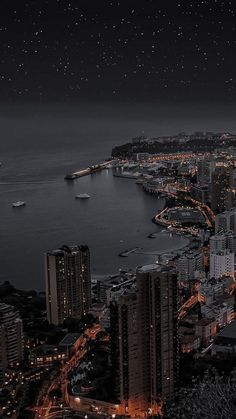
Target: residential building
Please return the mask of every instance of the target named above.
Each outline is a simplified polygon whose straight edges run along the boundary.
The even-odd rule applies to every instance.
[[[141,267],[137,269],[137,285],[138,327],[141,359],[140,362],[140,368],[142,372],[142,392],[144,397],[147,410],[149,405],[151,410],[155,411],[155,407],[160,399],[169,399],[173,396],[177,382],[178,376],[178,289],[178,283],[176,271],[171,268],[164,266],[158,266],[154,264]]]
[[[210,252],[212,252],[223,251],[227,249],[226,236],[227,235],[218,233],[215,235],[210,237]]]
[[[235,357],[236,355],[236,320],[234,320],[231,324],[227,325],[223,330],[218,333],[214,340],[213,346],[212,346],[211,350],[211,354],[218,357],[223,358],[229,359],[229,357]]]
[[[225,164],[217,166],[212,174],[211,189],[211,204],[212,210],[217,213],[221,213],[226,209],[226,205],[228,190],[232,184],[232,170],[233,170],[232,166],[229,166]]]
[[[201,306],[201,314],[206,318],[214,318],[216,322],[217,327],[220,328],[224,327],[227,324],[231,323],[234,318],[234,297],[232,296],[228,296],[224,298],[219,298],[212,302],[211,304],[208,300],[206,304]]]
[[[207,304],[209,301],[209,304],[214,301],[214,300],[220,296],[221,296],[229,291],[233,283],[233,279],[231,276],[227,277],[224,276],[217,279],[215,278],[210,278],[202,280],[200,280],[199,288],[200,300],[204,299]]]
[[[182,353],[189,353],[193,351],[197,351],[200,348],[201,344],[201,340],[199,336],[196,336],[193,334],[189,335],[183,335],[180,339],[180,348]]]
[[[178,378],[178,288],[176,271],[168,267],[154,264],[137,268],[137,292],[124,295],[111,303],[111,352],[114,380],[118,393],[117,393],[125,415],[135,415],[140,418],[144,418],[148,414],[159,414],[162,401],[173,397]]]
[[[202,346],[207,347],[215,336],[217,331],[217,325],[215,319],[203,318],[197,322],[195,326],[196,333],[197,334],[195,335],[200,337]]]
[[[140,351],[138,339],[138,328],[137,317],[138,313],[137,304],[137,298],[136,294],[127,292],[126,295],[121,295],[120,299],[112,301],[110,308],[111,312],[110,316],[111,322],[111,358],[113,370],[113,382],[115,385],[115,390],[124,410],[124,414],[130,413],[130,411],[139,413],[142,409],[142,388],[140,382],[140,376],[138,366],[138,352]]]
[[[226,211],[225,211],[217,215],[215,219],[215,233],[222,232],[222,231],[225,232],[231,231],[234,233],[236,233],[236,207]]]
[[[227,249],[234,253],[236,252],[236,234],[231,231],[227,231],[229,232],[219,232],[213,236],[210,237],[210,252],[221,251],[223,251]]]
[[[46,290],[47,318],[49,323],[57,325],[62,323],[67,318],[75,318],[80,319],[83,315],[87,313],[91,305],[91,287],[90,264],[90,256],[88,246],[63,246],[62,248],[48,252],[45,256],[45,270]]]
[[[23,360],[23,334],[22,319],[21,319],[18,311],[12,306],[2,303],[0,305],[0,364],[1,378],[4,371],[9,367],[15,367],[19,365]]]
[[[45,344],[33,349],[30,353],[29,359],[30,361],[31,366],[35,366],[36,368],[47,367],[51,366],[57,363],[64,362],[68,359],[68,355],[67,351],[63,348],[59,348],[53,345],[47,345]]]
[[[200,252],[195,252],[191,251],[185,253],[177,259],[177,269],[179,281],[183,282],[183,286],[187,287],[191,286],[191,281],[193,284],[194,280],[196,271],[197,272],[202,272],[205,270],[204,263],[204,254]]]
[[[206,159],[202,159],[197,161],[197,182],[201,185],[207,185],[211,183],[211,179],[213,168],[213,161]]]
[[[220,251],[214,251],[210,253],[210,278],[215,278],[217,279],[223,276],[230,276],[234,277],[234,253],[233,253],[228,250],[224,250]]]
[[[205,204],[209,202],[210,198],[209,193],[209,186],[207,185],[192,184],[190,189],[190,193],[193,199]]]

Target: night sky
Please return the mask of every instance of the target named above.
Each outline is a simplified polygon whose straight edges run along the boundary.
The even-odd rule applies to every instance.
[[[236,1],[201,0],[172,1],[146,0],[141,1],[65,0],[15,0],[9,1],[1,0],[0,11],[0,101],[40,101],[44,102],[113,100],[128,101],[215,101],[219,102],[236,101]]]

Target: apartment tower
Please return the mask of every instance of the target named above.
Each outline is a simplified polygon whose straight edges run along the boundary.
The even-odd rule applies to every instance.
[[[1,382],[3,378],[3,374],[6,369],[18,366],[23,360],[23,334],[22,319],[21,319],[18,311],[12,306],[8,305],[2,302],[0,305],[0,376]]]
[[[178,292],[176,272],[171,268],[153,264],[137,268],[137,292],[124,295],[117,301],[111,302],[111,347],[113,371],[113,382],[117,391],[119,401],[123,409],[123,414],[142,418],[152,414],[160,414],[162,402],[172,398],[176,387],[178,376],[178,327],[177,323],[178,313]]]
[[[47,316],[49,323],[57,325],[62,323],[67,318],[75,318],[80,319],[83,315],[87,313],[91,305],[91,286],[90,263],[90,257],[89,248],[86,246],[63,246],[62,248],[48,252],[45,256],[45,268],[46,290]]]

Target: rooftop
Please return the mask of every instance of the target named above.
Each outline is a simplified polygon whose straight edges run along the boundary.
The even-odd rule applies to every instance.
[[[137,267],[137,272],[141,273],[145,273],[153,271],[159,272],[168,271],[172,269],[163,265],[157,264],[148,264],[150,265],[146,265]]]
[[[217,337],[230,338],[236,338],[236,320],[235,320],[232,322],[223,329],[217,336]]]
[[[195,208],[180,208],[177,207],[169,209],[168,214],[168,218],[170,221],[174,221],[182,223],[204,223],[205,219],[203,215],[199,209]]]
[[[51,355],[59,353],[64,349],[56,347],[53,345],[42,345],[35,348],[31,351],[31,353],[37,356],[42,356]]]
[[[58,256],[66,254],[76,254],[79,252],[86,252],[89,250],[87,245],[73,245],[71,246],[63,245],[61,248],[55,249],[48,252],[47,251],[47,255]]]
[[[209,325],[215,321],[212,317],[211,319],[206,318],[202,318],[202,319],[198,321],[196,325],[199,326],[205,326]]]
[[[73,346],[77,340],[81,337],[81,334],[79,333],[68,333],[62,340],[59,344],[59,346]]]
[[[195,334],[191,334],[189,335],[185,335],[181,337],[181,343],[183,344],[194,343],[198,338],[199,340],[199,337],[194,335]]]

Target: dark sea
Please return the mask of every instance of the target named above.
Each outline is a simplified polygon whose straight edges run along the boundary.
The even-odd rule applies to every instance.
[[[109,157],[113,146],[126,142],[134,136],[142,135],[153,136],[175,134],[181,131],[191,132],[196,130],[229,131],[236,132],[236,125],[232,112],[218,108],[208,109],[197,107],[156,106],[149,104],[138,105],[104,104],[99,105],[83,104],[75,106],[64,105],[0,106],[0,160],[2,164],[0,171],[0,238],[1,242],[0,263],[0,282],[8,280],[18,288],[44,290],[44,273],[43,256],[44,252],[64,245],[87,244],[91,251],[91,269],[93,276],[117,273],[119,268],[133,268],[138,265],[156,261],[158,253],[181,248],[187,244],[187,240],[178,236],[171,237],[151,222],[152,218],[163,205],[163,201],[147,195],[135,181],[113,177],[112,170],[107,170],[69,182],[64,180],[65,174],[104,160]],[[133,254],[126,258],[118,257],[119,253],[132,247],[141,247],[143,254]],[[17,200],[27,201],[27,206],[20,208],[12,208],[12,202]],[[92,197],[87,200],[76,200],[74,195],[86,192]],[[152,232],[160,232],[154,240],[146,237]]]

